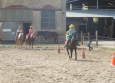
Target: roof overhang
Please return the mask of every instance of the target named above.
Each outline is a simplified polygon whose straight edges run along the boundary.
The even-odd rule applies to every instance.
[[[115,19],[115,10],[111,10],[105,9],[107,10],[67,10],[66,13],[66,17],[111,17]]]

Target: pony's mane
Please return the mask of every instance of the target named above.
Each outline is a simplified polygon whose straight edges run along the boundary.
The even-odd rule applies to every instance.
[[[32,36],[35,37],[35,33],[34,31],[31,35],[32,38]]]
[[[24,33],[19,33],[18,38],[20,38],[23,34]]]

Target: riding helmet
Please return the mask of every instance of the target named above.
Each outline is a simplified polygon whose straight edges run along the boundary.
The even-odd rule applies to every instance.
[[[23,27],[19,26],[18,29],[21,29]]]
[[[75,27],[72,23],[69,27],[70,29],[74,29]]]
[[[31,25],[30,28],[33,28]]]

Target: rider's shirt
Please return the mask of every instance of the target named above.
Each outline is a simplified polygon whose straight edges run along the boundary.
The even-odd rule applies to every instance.
[[[69,29],[68,33],[69,31],[69,33],[66,37],[66,39],[67,41],[71,39],[72,34],[76,32],[76,30],[74,29]],[[76,39],[77,41],[77,38]]]
[[[16,34],[17,37],[19,33],[23,33],[22,29],[17,29]]]
[[[18,29],[17,32],[20,33],[23,31],[20,29]]]
[[[26,35],[29,36],[33,33],[33,30],[31,29],[29,29],[29,33]]]
[[[17,29],[16,33],[15,42],[16,40],[16,39],[19,34],[19,33],[23,33],[22,29]]]
[[[68,33],[69,31],[69,35],[71,35],[77,31],[74,29],[69,29]]]

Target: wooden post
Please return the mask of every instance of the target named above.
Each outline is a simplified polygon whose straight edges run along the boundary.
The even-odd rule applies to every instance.
[[[83,32],[81,30],[81,42],[83,46]]]
[[[96,31],[96,46],[98,46],[98,31]]]
[[[84,37],[82,37],[82,44],[84,47]]]

